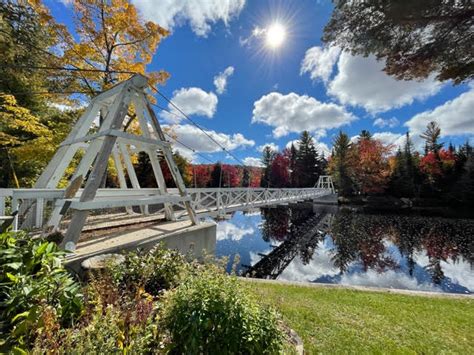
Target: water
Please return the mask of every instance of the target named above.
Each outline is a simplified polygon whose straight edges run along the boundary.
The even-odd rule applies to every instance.
[[[235,263],[238,273],[251,275],[255,277],[294,281],[325,283],[456,293],[474,293],[474,220],[408,215],[367,214],[327,207],[283,207],[262,209],[252,213],[236,212],[231,219],[218,222],[217,233],[216,257],[229,256],[228,272]]]

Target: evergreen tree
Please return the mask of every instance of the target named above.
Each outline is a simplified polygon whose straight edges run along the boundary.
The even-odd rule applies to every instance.
[[[241,186],[244,187],[249,187],[250,185],[250,171],[248,167],[244,167],[243,171],[242,180]]]
[[[368,140],[372,139],[372,137],[371,133],[367,130],[363,129],[365,130],[362,130],[359,136],[359,140],[367,139]]]
[[[349,137],[344,133],[341,130],[338,135],[334,140],[333,147],[333,152],[329,168],[331,174],[338,189],[338,193],[343,196],[347,196],[351,194],[353,190],[351,178],[350,179],[349,151],[351,147],[351,143]]]
[[[263,167],[261,180],[260,185],[262,187],[269,188],[271,184],[271,167],[273,159],[274,159],[275,153],[269,146],[265,146],[263,152],[262,157],[262,161]]]
[[[427,129],[419,136],[422,138],[426,141],[425,146],[425,150],[428,152],[432,152],[436,154],[438,154],[443,145],[443,143],[438,143],[441,134],[441,130],[439,126],[436,122],[432,121],[427,125]]]
[[[412,143],[408,132],[407,131],[405,145],[403,151],[399,149],[395,157],[395,166],[390,183],[390,188],[392,195],[400,197],[414,197],[415,193],[415,169],[414,160],[412,152]]]
[[[222,164],[219,162],[217,162],[214,166],[214,167],[211,173],[211,177],[209,183],[209,187],[220,187],[222,183]]]
[[[298,187],[313,187],[317,181],[321,173],[319,163],[319,157],[312,138],[308,131],[303,131],[299,140],[299,148],[296,157],[296,167],[295,171],[296,175],[296,183]]]
[[[297,181],[296,177],[297,175],[296,168],[297,170],[296,163],[298,151],[293,143],[292,143],[290,148],[289,151],[289,159],[290,179],[290,186],[293,187],[297,187]]]

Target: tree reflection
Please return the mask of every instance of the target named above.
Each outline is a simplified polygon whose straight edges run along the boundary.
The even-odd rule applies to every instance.
[[[425,250],[429,262],[426,268],[434,284],[440,284],[444,278],[441,261],[456,263],[460,257],[473,265],[473,249],[474,221],[461,219],[431,218],[416,216],[384,215],[369,215],[343,210],[337,214],[332,224],[331,233],[334,242],[333,259],[334,265],[339,268],[341,272],[346,272],[353,262],[360,262],[364,270],[373,269],[380,273],[389,269],[395,269],[401,267],[387,251],[387,241],[395,245],[402,256],[401,261],[405,260],[407,265],[409,274],[413,276],[415,265],[415,253]]]
[[[349,272],[352,265],[359,265],[363,271],[374,270],[379,274],[389,270],[405,269],[413,278],[417,265],[416,258],[426,255],[428,262],[425,269],[434,284],[440,285],[445,279],[442,262],[456,263],[460,260],[465,260],[474,265],[474,221],[463,219],[452,219],[405,215],[387,215],[365,214],[341,208],[334,217],[328,231],[334,245],[331,251],[331,260],[341,273]],[[325,232],[321,226],[319,232],[308,233],[315,223],[320,223],[320,219],[316,219],[312,209],[297,207],[280,207],[274,208],[262,209],[263,222],[261,227],[263,238],[268,242],[280,242],[279,247],[260,261],[259,277],[277,277],[297,255],[304,266],[313,259],[319,242],[325,239]],[[326,213],[320,213],[315,215],[322,217]]]

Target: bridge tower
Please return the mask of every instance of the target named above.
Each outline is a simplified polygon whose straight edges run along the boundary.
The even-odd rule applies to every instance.
[[[315,188],[322,189],[326,189],[330,190],[332,194],[336,193],[333,182],[332,177],[329,175],[321,175],[318,180],[315,186]]]
[[[66,249],[74,250],[87,217],[92,210],[120,207],[125,207],[130,212],[133,206],[139,206],[145,214],[149,204],[165,204],[165,215],[168,220],[175,220],[172,204],[183,203],[193,224],[198,223],[181,175],[174,161],[170,144],[166,139],[157,118],[148,101],[145,92],[148,85],[146,77],[139,75],[133,77],[94,97],[88,106],[37,181],[35,188],[55,189],[78,152],[82,149],[83,154],[65,190],[63,198],[58,200],[48,224],[49,231],[57,229],[62,218],[69,208],[72,212],[72,218],[68,226],[63,244]],[[130,155],[139,152],[144,152],[149,156],[159,193],[149,196],[137,194],[140,185],[133,167]],[[107,169],[109,158],[113,160],[120,184],[120,188],[98,196],[98,191]],[[163,156],[180,194],[172,195],[168,193],[158,157],[158,152]],[[136,115],[140,133],[133,134],[126,131],[126,122]],[[125,170],[129,178],[134,192],[130,194],[125,177]],[[103,118],[102,123],[97,127],[99,114]]]

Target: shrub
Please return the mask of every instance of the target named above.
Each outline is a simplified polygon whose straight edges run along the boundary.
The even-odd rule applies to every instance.
[[[173,351],[179,353],[196,354],[200,353],[209,354],[233,354],[237,353],[252,354],[277,353],[282,350],[283,335],[278,326],[276,314],[269,308],[261,307],[247,294],[243,291],[236,278],[227,275],[219,269],[211,265],[207,265],[191,275],[179,286],[167,295],[163,321],[171,334]]]
[[[154,296],[158,295],[164,290],[177,286],[187,273],[187,271],[191,268],[191,264],[186,261],[186,258],[177,251],[164,248],[162,244],[159,244],[147,253],[141,252],[134,252],[126,255],[125,262],[117,265],[111,266],[111,271],[114,279],[118,286],[122,289],[134,292],[139,292],[139,290],[144,290],[148,293]]]
[[[65,253],[59,250],[56,244],[39,239],[32,239],[22,232],[8,232],[0,234],[0,331],[7,338],[2,345],[19,349],[26,349],[37,333],[44,324],[42,314],[46,308],[54,309],[54,316],[58,323],[62,325],[70,324],[82,311],[82,296],[80,292],[80,285],[74,281],[62,264]]]

